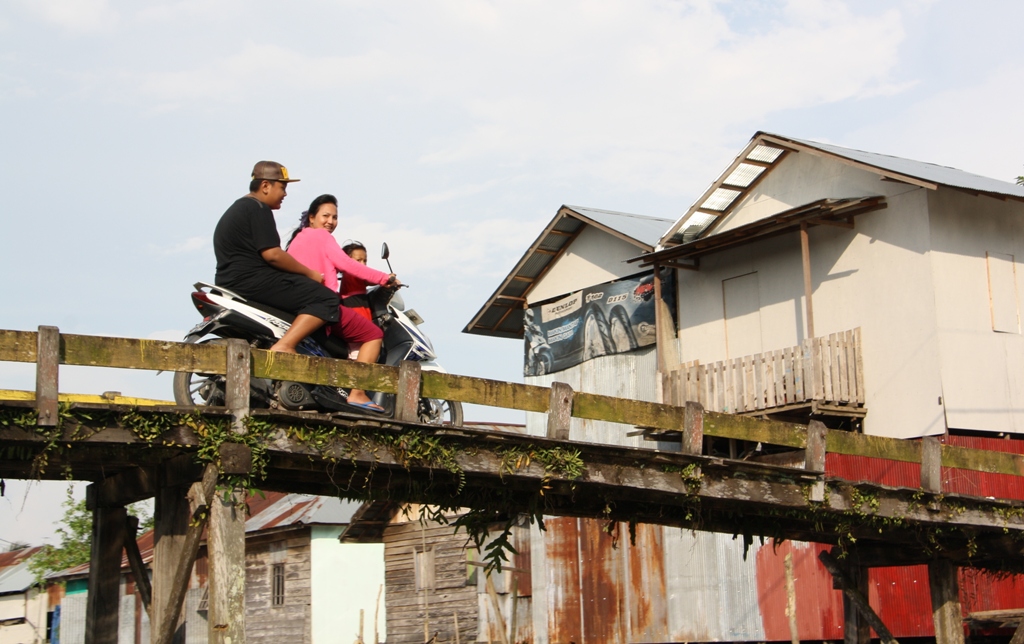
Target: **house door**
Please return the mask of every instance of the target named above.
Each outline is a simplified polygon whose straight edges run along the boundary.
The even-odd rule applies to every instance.
[[[722,281],[726,335],[726,354],[728,358],[735,358],[762,352],[760,309],[758,278],[756,271]]]

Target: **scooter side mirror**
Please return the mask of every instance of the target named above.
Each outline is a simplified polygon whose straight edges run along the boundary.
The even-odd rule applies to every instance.
[[[385,241],[382,245],[381,255],[381,259],[385,260],[389,259],[389,255],[390,255],[388,246]]]

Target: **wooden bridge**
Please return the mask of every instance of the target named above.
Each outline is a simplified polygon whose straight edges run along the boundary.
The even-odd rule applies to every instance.
[[[161,341],[61,334],[51,326],[37,332],[0,331],[0,360],[36,363],[36,392],[30,400],[0,400],[0,477],[91,480],[87,497],[94,519],[87,616],[87,643],[116,642],[119,575],[122,549],[140,567],[124,505],[156,496],[156,539],[152,588],[141,593],[152,618],[154,642],[169,642],[205,526],[210,559],[209,641],[244,643],[244,491],[248,487],[467,509],[479,528],[522,514],[579,516],[837,544],[825,562],[845,591],[847,641],[867,641],[869,624],[885,639],[888,633],[865,601],[867,566],[929,564],[938,641],[963,642],[955,568],[969,566],[1016,572],[1024,569],[1024,502],[959,495],[941,489],[942,468],[1023,476],[1024,456],[948,446],[933,438],[905,441],[827,429],[816,421],[807,426],[706,411],[696,402],[668,405],[576,392],[560,382],[548,388],[421,371],[414,362],[398,368],[267,352],[233,339],[225,345],[196,345]],[[58,375],[60,364],[225,374],[227,406],[206,408],[59,402]],[[253,376],[396,393],[395,419],[343,413],[324,415],[249,408],[249,381]],[[548,414],[546,437],[417,423],[417,403],[420,396]],[[824,476],[827,452],[921,464],[921,486],[903,489]],[[641,431],[677,445],[671,451],[568,441],[572,417],[622,423],[624,433]],[[797,467],[708,456],[704,447],[717,438],[785,449]]]

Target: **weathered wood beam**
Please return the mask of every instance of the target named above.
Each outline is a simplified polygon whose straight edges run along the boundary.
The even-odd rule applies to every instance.
[[[964,644],[964,636],[961,608],[959,598],[958,574],[956,565],[946,559],[939,559],[929,563],[928,567],[930,592],[932,607],[936,644]]]
[[[419,362],[404,360],[400,364],[397,391],[395,398],[395,420],[410,422],[419,422],[419,403],[421,396],[420,392],[422,383],[422,370]]]
[[[115,508],[98,508],[93,511],[92,537],[85,630],[85,644],[117,644],[120,606],[120,588],[122,553],[124,545],[126,521],[126,512],[123,507]]]
[[[209,500],[210,514],[207,544],[210,559],[209,582],[209,632],[208,639],[211,644],[245,644],[245,490],[234,488],[223,494],[219,493]]]
[[[134,580],[147,615],[152,621],[152,590],[149,575],[144,563],[136,540],[139,524],[138,518],[134,516],[126,516],[125,551]]]
[[[58,398],[58,375],[60,359],[60,335],[57,327],[47,326],[39,326],[36,359],[36,397],[35,402],[38,415],[37,422],[39,426],[56,426],[58,422],[59,411]]]
[[[866,597],[860,588],[861,584],[848,576],[839,563],[829,552],[823,551],[819,555],[819,559],[828,571],[839,584],[845,596],[849,598],[860,614],[876,632],[884,644],[899,644],[877,614],[870,606]]]
[[[551,396],[547,424],[547,438],[555,440],[569,440],[574,394],[572,387],[565,383],[553,382],[551,388]]]
[[[180,528],[184,522],[184,529],[176,542],[171,545],[176,556],[172,559],[167,554],[172,548],[161,549],[158,540],[154,560],[154,620],[152,624],[152,644],[171,644],[177,629],[185,596],[204,530],[210,514],[209,506],[215,495],[218,472],[215,465],[209,463],[204,471],[202,481],[192,485],[188,493],[188,498],[180,494],[181,488],[166,488],[158,499],[166,496],[175,502],[173,516],[157,516],[158,538],[161,523],[175,523],[174,528]]]
[[[86,507],[90,510],[102,507],[122,507],[155,496],[157,489],[157,474],[155,468],[149,467],[138,467],[129,470],[125,470],[90,485],[86,489]]]

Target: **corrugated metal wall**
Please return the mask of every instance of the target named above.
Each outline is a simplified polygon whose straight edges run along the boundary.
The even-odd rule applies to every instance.
[[[657,400],[657,384],[654,376],[657,372],[657,360],[654,347],[648,347],[630,353],[599,357],[562,371],[542,376],[531,376],[524,379],[526,384],[548,386],[555,381],[569,384],[574,391],[578,391],[653,402]],[[639,447],[653,447],[654,443],[645,441],[640,437],[627,437],[626,433],[634,428],[621,424],[573,418],[570,430],[570,440]],[[528,433],[541,436],[546,433],[547,421],[545,414],[527,413],[526,425]]]

